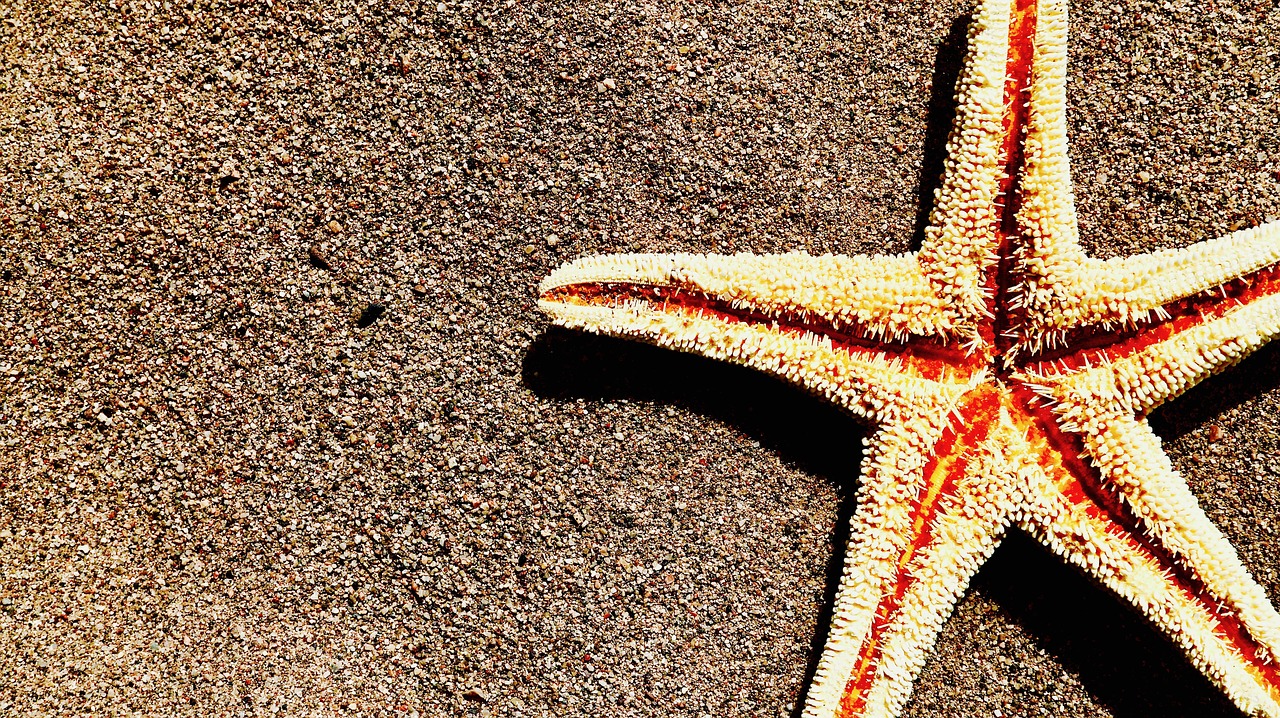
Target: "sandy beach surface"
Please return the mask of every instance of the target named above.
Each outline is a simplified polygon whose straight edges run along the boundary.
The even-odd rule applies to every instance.
[[[534,305],[535,284],[554,267],[581,254],[624,251],[905,252],[918,242],[938,174],[970,4],[946,1],[686,2],[13,2],[0,6],[0,716],[792,716],[817,658],[842,555],[864,428],[822,403],[755,373],[644,347],[549,329]],[[1280,12],[1270,1],[1077,2],[1072,9],[1071,151],[1085,244],[1094,255],[1115,256],[1185,245],[1280,216]],[[1239,713],[1137,614],[1016,533],[973,581],[918,682],[907,716],[1233,716]],[[1280,348],[1273,345],[1151,416],[1174,462],[1275,603],[1280,599]]]

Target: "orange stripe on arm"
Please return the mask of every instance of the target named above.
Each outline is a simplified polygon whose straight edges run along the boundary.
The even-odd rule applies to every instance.
[[[956,519],[952,514],[975,502],[970,486],[962,485],[981,459],[984,446],[998,422],[998,413],[1001,407],[999,395],[989,387],[983,387],[965,396],[948,429],[936,443],[921,476],[907,525],[905,546],[893,562],[892,576],[883,584],[870,628],[860,643],[855,664],[843,688],[837,716],[868,716],[868,700],[883,677],[880,672],[885,644],[903,630],[903,624],[920,618],[918,610],[909,616],[903,614],[904,603],[920,586],[919,572],[930,578],[940,575],[935,563],[957,560],[957,554],[939,550],[952,536],[939,540],[937,529]],[[986,554],[993,548],[1004,523],[1004,517],[989,513],[977,522],[990,539],[985,545],[980,542],[973,544],[972,566],[976,571],[978,554]],[[945,588],[958,598],[970,575],[960,568],[964,579]],[[953,603],[928,606],[929,612],[950,614]],[[932,644],[935,631],[923,637],[929,641],[917,652],[923,654]],[[927,593],[936,595],[937,587],[930,587]]]

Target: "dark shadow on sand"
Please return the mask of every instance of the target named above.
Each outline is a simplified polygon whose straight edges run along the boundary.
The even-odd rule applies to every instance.
[[[539,396],[559,398],[623,399],[681,406],[735,427],[801,470],[830,479],[837,486],[845,486],[855,479],[861,458],[863,425],[827,402],[797,390],[776,379],[750,369],[628,341],[552,328],[532,345],[523,364],[523,380]]]
[[[831,555],[826,563],[824,597],[805,675],[805,685],[812,679],[829,630],[855,503],[854,491],[862,455],[862,439],[867,433],[866,426],[829,403],[767,375],[742,367],[628,341],[551,328],[530,347],[523,365],[523,380],[537,395],[545,397],[643,401],[682,406],[733,427],[756,440],[788,464],[829,481],[837,489],[838,501]]]
[[[1178,649],[1127,603],[1064,562],[1027,535],[1015,529],[970,583],[970,591],[978,591],[989,597],[1042,648],[1079,679],[1089,693],[1116,718],[1145,718],[1156,715],[1166,718],[1239,718],[1241,712],[1189,663]]]
[[[953,21],[949,32],[937,49],[926,120],[925,139],[917,192],[918,206],[910,249],[917,252],[922,246],[933,206],[935,192],[941,185],[946,155],[946,145],[956,111],[955,91],[967,47],[967,33],[972,19],[966,15]]]
[[[1171,402],[1158,408],[1149,415],[1148,420],[1156,434],[1166,441],[1177,439],[1205,426],[1230,409],[1280,387],[1280,343],[1274,343],[1261,349],[1240,364],[1204,381]]]

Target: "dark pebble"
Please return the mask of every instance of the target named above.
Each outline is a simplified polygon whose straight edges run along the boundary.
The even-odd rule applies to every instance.
[[[326,270],[331,270],[332,268],[324,254],[318,245],[312,245],[309,249],[308,254],[309,260],[311,265],[316,268]]]
[[[386,306],[379,303],[372,303],[366,307],[357,321],[357,326],[361,328],[365,328],[371,325],[386,313]]]

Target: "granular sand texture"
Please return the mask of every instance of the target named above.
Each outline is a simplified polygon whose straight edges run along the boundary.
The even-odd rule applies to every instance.
[[[787,716],[794,712],[822,642],[855,486],[862,427],[819,402],[754,373],[630,344],[549,330],[532,302],[539,278],[576,255],[621,251],[902,252],[919,240],[951,116],[949,103],[971,6],[952,2],[543,3],[15,2],[0,6],[0,647],[0,715]],[[1192,243],[1280,216],[1280,13],[1271,2],[1080,2],[1073,5],[1070,131],[1083,238],[1094,255],[1115,256]],[[1017,534],[976,578],[919,680],[907,716],[1236,716],[1235,710],[1138,616]],[[1280,603],[1280,348],[1270,347],[1151,417],[1176,464],[1269,595]]]

